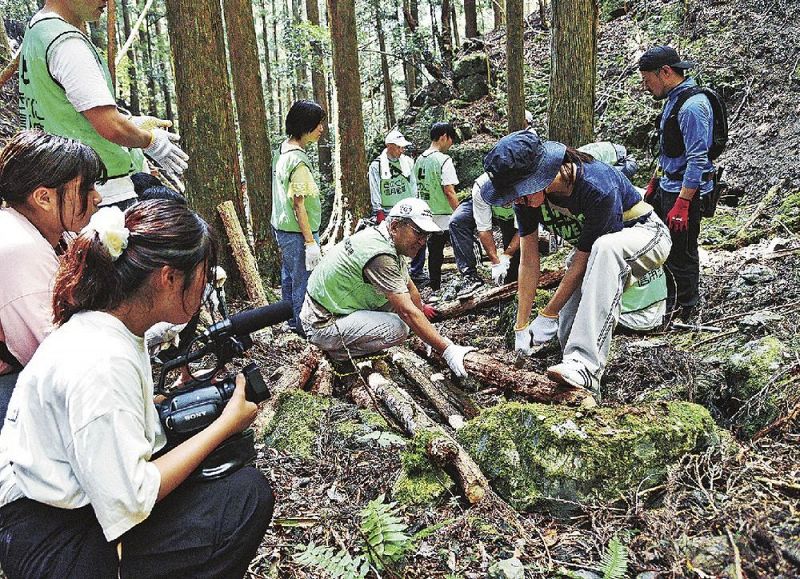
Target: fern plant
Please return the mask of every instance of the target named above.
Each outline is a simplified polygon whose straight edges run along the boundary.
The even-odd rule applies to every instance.
[[[619,538],[615,535],[610,541],[602,557],[601,562],[603,575],[603,579],[622,579],[626,576],[628,560],[628,548],[621,542]]]
[[[385,498],[383,494],[371,502],[360,512],[361,520],[360,531],[364,539],[364,544],[360,546],[355,556],[345,549],[336,550],[330,546],[316,545],[313,541],[306,545],[299,545],[293,557],[297,563],[306,567],[313,567],[325,572],[335,579],[364,579],[372,568],[379,571],[398,562],[409,549],[413,540],[404,532],[407,528],[397,514],[396,503],[384,503]]]

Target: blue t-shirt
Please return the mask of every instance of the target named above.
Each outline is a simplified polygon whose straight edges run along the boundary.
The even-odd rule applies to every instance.
[[[622,230],[625,225],[623,221],[623,213],[642,200],[642,196],[625,176],[617,169],[599,161],[593,161],[577,166],[575,181],[571,195],[565,196],[546,194],[547,203],[556,210],[545,209],[545,217],[541,208],[514,205],[521,238],[536,231],[540,222],[549,229],[557,229],[563,231],[563,227],[571,228],[575,234],[574,239],[564,236],[581,251],[590,252],[593,244],[600,236]]]

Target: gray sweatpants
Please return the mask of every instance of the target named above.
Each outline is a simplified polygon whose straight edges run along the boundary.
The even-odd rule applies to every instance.
[[[309,342],[321,348],[334,360],[347,360],[349,356],[357,357],[379,352],[403,342],[408,336],[409,328],[396,313],[377,311],[359,310],[348,315],[335,318],[334,322],[328,325],[316,328],[303,324]]]
[[[670,252],[671,242],[669,230],[653,212],[644,223],[625,228],[618,232],[604,235],[597,239],[592,247],[583,281],[560,311],[558,336],[563,352],[564,360],[571,360],[581,363],[599,379],[605,367],[611,342],[611,334],[619,319],[621,294],[637,279],[663,264]],[[570,264],[574,254],[567,259]]]

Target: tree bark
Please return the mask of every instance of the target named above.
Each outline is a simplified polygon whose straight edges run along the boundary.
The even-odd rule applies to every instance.
[[[148,110],[150,115],[158,117],[157,101],[156,74],[153,56],[153,49],[152,45],[153,41],[150,31],[150,17],[148,16],[143,24],[142,29],[140,29],[140,39],[142,39],[146,49],[147,69],[147,74],[146,72],[148,91]]]
[[[279,130],[277,132],[282,135],[285,129],[284,122],[284,114],[283,110],[281,74],[277,73],[275,76],[278,123]],[[280,61],[279,42],[277,28],[277,13],[276,0],[270,0],[272,19],[272,24],[273,40],[272,45],[274,50],[273,61],[277,65]]]
[[[442,41],[441,47],[442,51],[442,61],[446,72],[452,72],[453,52],[453,46],[451,20],[451,0],[442,0],[441,7],[441,23],[442,33],[441,37]]]
[[[4,20],[0,14],[0,70],[7,66],[11,60],[12,54],[8,37],[6,32]]]
[[[265,65],[265,78],[266,108],[266,113],[269,120],[268,125],[274,127],[275,125],[275,111],[273,95],[273,83],[272,78],[271,63],[269,35],[269,27],[267,17],[266,0],[261,0],[261,22],[262,36]]]
[[[318,41],[312,41],[312,47],[311,76],[314,101],[330,114],[327,90],[326,69],[322,44]],[[318,148],[319,169],[323,181],[329,183],[333,180],[331,143],[327,130],[320,137],[317,144]],[[306,0],[306,11],[309,22],[316,26],[321,26],[321,21],[318,0]]]
[[[279,396],[283,392],[295,389],[302,389],[309,380],[323,357],[321,350],[312,345],[308,345],[300,354],[296,362],[279,368],[265,380],[270,388],[271,397],[261,405],[254,423],[253,427],[256,432],[262,432],[274,416]]]
[[[270,222],[272,209],[271,170],[271,148],[265,107],[251,0],[224,0],[224,7],[230,57],[230,66],[236,100],[243,162],[252,221],[255,254],[261,274],[273,283],[278,280],[280,269],[278,253]],[[239,218],[244,221],[245,215],[241,211]]]
[[[230,243],[232,253],[245,287],[249,300],[257,306],[265,306],[268,302],[255,259],[251,251],[232,202],[226,201],[218,206],[218,211],[222,219],[223,225]]]
[[[453,51],[456,52],[459,48],[461,44],[459,30],[456,8],[454,0],[450,6],[452,26],[453,46]]]
[[[232,199],[238,201],[237,214],[244,215],[238,181],[238,156],[232,107],[231,88],[229,84],[223,35],[221,8],[217,0],[195,0],[190,3],[183,0],[166,0],[168,27],[175,65],[177,98],[181,119],[181,147],[190,155],[189,167],[185,175],[188,196],[192,206],[210,223],[215,224],[218,231],[222,231],[222,222],[215,208],[225,200]],[[222,251],[222,264],[229,271],[235,271],[230,251]],[[235,292],[241,290],[240,278],[232,278]]]
[[[431,420],[409,394],[378,373],[372,373],[368,379],[370,388],[402,426],[407,433],[412,436],[424,430],[435,432],[435,437],[427,450],[430,457],[445,469],[454,471],[457,482],[469,502],[474,505],[482,500],[491,487],[478,466],[461,446],[440,426]]]
[[[538,3],[541,29],[545,31],[549,29],[549,25],[547,19],[547,0],[539,0]]]
[[[598,0],[554,0],[552,7],[551,61],[549,105],[549,138],[576,147],[593,140],[597,33],[598,23]]]
[[[478,29],[476,0],[464,0],[465,28],[465,38],[474,38],[480,35]]]
[[[523,40],[525,24],[524,17],[523,0],[506,0],[506,19],[507,23],[506,32],[507,82],[507,91],[508,97],[507,124],[509,133],[523,129],[526,125],[525,116],[524,81],[524,45]]]
[[[129,104],[131,112],[135,114],[140,114],[140,107],[138,85],[136,54],[132,44],[127,53],[128,60],[129,90]],[[131,22],[128,4],[128,0],[122,0],[120,2],[123,18],[123,28],[125,36],[124,43],[131,34]],[[108,64],[113,67],[113,61]]]
[[[355,8],[354,0],[327,0],[329,21],[337,24],[330,28],[334,79],[337,93],[338,138],[337,142],[338,160],[337,167],[340,171],[340,185],[342,193],[347,197],[343,204],[353,213],[354,221],[369,214],[371,210],[367,177],[367,166],[364,139],[364,127],[361,97],[361,81],[357,47]]]
[[[505,0],[490,0],[492,5],[494,20],[493,30],[496,31],[500,28],[505,25]]]
[[[381,2],[375,2],[374,7],[380,55],[380,59],[384,91],[384,105],[386,124],[386,129],[391,129],[396,123],[392,90],[392,84],[386,50],[386,45],[382,23]]]
[[[301,54],[297,54],[293,56],[298,60],[295,65],[296,93],[297,100],[305,99],[309,99],[309,81],[307,68]],[[299,27],[303,21],[303,0],[292,0],[292,7],[293,23],[295,27]]]

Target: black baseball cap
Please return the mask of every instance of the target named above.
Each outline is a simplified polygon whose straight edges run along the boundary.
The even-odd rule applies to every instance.
[[[640,71],[655,71],[666,65],[676,69],[690,69],[694,67],[694,63],[690,61],[682,61],[675,49],[669,46],[657,46],[649,49],[640,57],[638,66]]]

